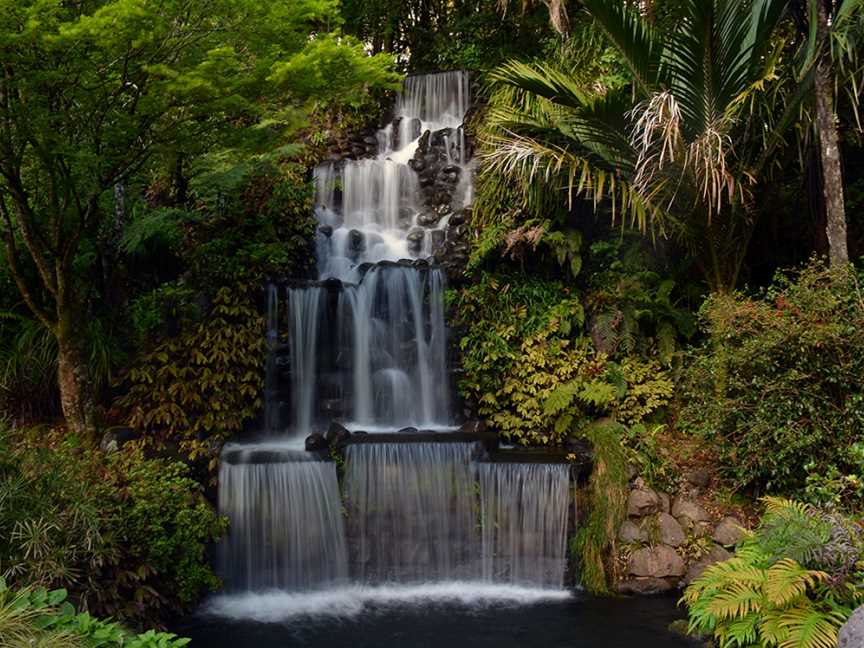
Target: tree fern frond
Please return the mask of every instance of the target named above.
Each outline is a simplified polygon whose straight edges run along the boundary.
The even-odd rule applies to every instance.
[[[783,558],[772,565],[768,569],[767,579],[764,588],[767,601],[772,605],[780,607],[790,604],[796,599],[804,596],[808,588],[814,587],[818,583],[828,580],[828,574],[820,571],[808,570],[791,558]]]
[[[838,631],[845,620],[842,616],[834,612],[824,612],[815,608],[809,601],[805,605],[785,610],[780,616],[779,624],[788,629],[788,637],[780,644],[780,648],[836,648]]]

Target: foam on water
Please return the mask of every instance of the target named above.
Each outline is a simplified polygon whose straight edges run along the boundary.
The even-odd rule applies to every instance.
[[[567,600],[573,595],[568,590],[535,588],[475,582],[452,581],[406,586],[391,585],[374,587],[353,586],[300,593],[277,591],[223,595],[212,598],[204,610],[205,614],[238,620],[251,620],[264,623],[278,623],[306,617],[321,616],[348,618],[380,609],[391,609],[395,607],[437,604],[457,604],[481,609],[506,606],[512,607]]]

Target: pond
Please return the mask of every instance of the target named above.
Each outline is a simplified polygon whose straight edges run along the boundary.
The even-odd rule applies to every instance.
[[[675,648],[696,645],[668,630],[670,622],[684,617],[673,596],[600,598],[580,593],[537,593],[500,590],[487,592],[461,589],[458,585],[449,593],[444,585],[430,588],[401,588],[323,593],[319,595],[298,595],[278,594],[215,598],[202,612],[182,622],[174,631],[193,639],[192,647],[216,648],[344,648],[377,648],[391,646],[418,648],[492,648],[624,648]]]

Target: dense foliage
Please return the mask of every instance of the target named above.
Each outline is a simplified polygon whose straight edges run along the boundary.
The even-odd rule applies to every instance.
[[[810,480],[812,498],[826,504],[861,504],[861,431],[864,427],[864,307],[860,274],[836,277],[816,262],[799,272],[780,274],[774,284],[755,299],[740,294],[710,297],[701,310],[702,321],[709,338],[704,347],[693,352],[688,358],[682,423],[695,432],[718,441],[724,453],[724,468],[739,486],[753,485],[775,493],[800,493]]]
[[[9,588],[4,579],[0,576],[0,648],[110,648],[115,646],[129,648],[180,648],[187,645],[190,641],[169,633],[162,633],[151,630],[137,636],[115,622],[101,620],[86,613],[77,613],[72,605],[66,600],[67,592],[62,589],[48,591],[44,588],[25,588],[15,591]]]
[[[861,590],[864,544],[862,530],[855,522],[793,501],[766,498],[766,511],[757,530],[740,543],[733,558],[710,567],[688,587],[683,599],[690,611],[690,629],[713,636],[721,648],[742,648],[755,645],[767,647],[834,648],[837,644],[837,631],[856,606],[864,602],[864,594]]]
[[[134,623],[159,620],[165,612],[186,609],[202,593],[219,585],[206,560],[206,548],[226,527],[203,498],[200,486],[188,476],[184,464],[158,459],[147,459],[138,451],[127,449],[107,456],[78,442],[75,438],[38,430],[24,437],[4,432],[0,452],[0,574],[17,587],[67,588],[76,604],[90,612]]]

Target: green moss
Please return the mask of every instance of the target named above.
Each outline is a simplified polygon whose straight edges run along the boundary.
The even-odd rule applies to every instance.
[[[594,445],[594,464],[588,488],[589,512],[572,540],[572,551],[579,557],[581,583],[589,592],[602,594],[610,593],[615,577],[614,567],[608,557],[614,555],[617,530],[626,513],[627,481],[625,452],[621,442],[624,427],[610,419],[603,419],[588,426],[582,432]]]

